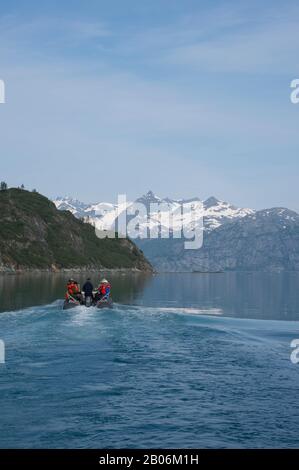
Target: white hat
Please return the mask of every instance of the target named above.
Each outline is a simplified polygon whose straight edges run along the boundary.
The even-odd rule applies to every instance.
[[[108,283],[108,282],[105,278],[101,280],[101,283]]]

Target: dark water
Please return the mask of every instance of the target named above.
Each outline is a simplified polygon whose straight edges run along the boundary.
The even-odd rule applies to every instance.
[[[66,312],[62,311],[60,298],[64,292],[64,276],[0,277],[1,308],[0,321],[0,337],[6,343],[6,364],[0,366],[0,447],[49,447],[53,448],[90,447],[298,447],[299,406],[298,402],[299,366],[290,361],[290,342],[299,336],[299,314],[298,275],[232,274],[208,275],[167,275],[151,277],[129,276],[112,276],[115,307],[113,311],[79,308]]]
[[[122,304],[169,307],[193,307],[210,311],[216,309],[222,316],[245,318],[287,320],[299,320],[299,273],[274,274],[258,273],[176,274],[163,274],[154,276],[109,274],[103,273],[113,283],[113,297],[116,302]],[[55,274],[0,276],[0,311],[16,310],[32,306],[49,304],[58,299],[64,297],[65,285],[69,275]],[[93,273],[89,273],[94,283],[98,283],[100,277]],[[86,275],[73,275],[83,285]]]

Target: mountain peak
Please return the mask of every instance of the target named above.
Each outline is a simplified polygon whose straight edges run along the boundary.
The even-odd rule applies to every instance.
[[[204,203],[203,202],[205,208],[209,208],[216,205],[220,202],[221,202],[220,200],[213,196],[211,196],[205,200]]]
[[[145,197],[149,199],[153,198],[157,199],[157,197],[153,191],[151,190],[149,190],[145,195]]]
[[[144,202],[148,203],[159,202],[162,200],[157,196],[155,194],[152,190],[149,190],[148,192],[139,198],[138,197],[137,202]]]

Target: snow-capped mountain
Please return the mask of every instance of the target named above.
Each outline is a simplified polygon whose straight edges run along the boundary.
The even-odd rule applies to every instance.
[[[73,215],[79,218],[87,216],[86,215],[86,210],[88,209],[89,205],[71,197],[60,197],[60,196],[53,200],[53,201],[58,210],[66,210],[70,211]]]
[[[85,204],[71,198],[58,198],[54,201],[58,209],[71,211],[75,216],[83,218],[100,229],[109,230],[117,216],[126,210],[134,220],[133,225],[138,227],[138,233],[142,237],[133,240],[158,271],[191,271],[210,272],[228,270],[257,270],[264,271],[299,270],[299,214],[284,208],[275,208],[256,211],[246,208],[240,208],[212,197],[202,201],[198,198],[186,199],[161,198],[150,191],[139,198],[135,202],[125,201],[119,205],[106,202],[95,204]],[[202,229],[202,221],[204,232],[202,249],[196,250],[185,250],[184,239],[175,236],[183,224],[185,236],[185,227]],[[190,208],[194,208],[197,219],[191,216]],[[173,237],[168,237],[172,230]]]
[[[141,236],[147,238],[149,231],[161,234],[162,237],[167,235],[167,233],[181,230],[182,224],[187,229],[203,223],[203,227],[205,231],[209,232],[224,224],[254,213],[252,209],[236,207],[228,203],[212,197],[202,201],[197,197],[189,199],[172,199],[168,197],[164,198],[159,197],[149,190],[147,193],[140,197],[135,202],[127,201],[120,206],[107,202],[101,202],[93,204],[87,204],[70,197],[63,198],[59,197],[53,201],[58,209],[63,210],[69,210],[77,217],[83,218],[100,229],[110,230],[119,214],[126,210],[129,212],[131,217],[135,216],[135,225],[138,225],[138,229]],[[141,203],[146,209],[146,211],[142,211]],[[150,210],[150,217],[148,220],[148,214]],[[135,211],[139,207],[139,213]],[[162,228],[158,231],[159,225]]]
[[[247,208],[239,208],[226,202],[219,200],[214,197],[210,197],[203,202],[204,210],[204,226],[205,230],[210,231],[218,227],[223,224],[246,216],[254,213],[254,210]]]

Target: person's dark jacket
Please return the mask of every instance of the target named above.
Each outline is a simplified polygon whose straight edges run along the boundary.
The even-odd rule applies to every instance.
[[[92,295],[93,289],[93,285],[90,281],[86,281],[85,284],[84,284],[82,289],[85,293],[85,295]]]

